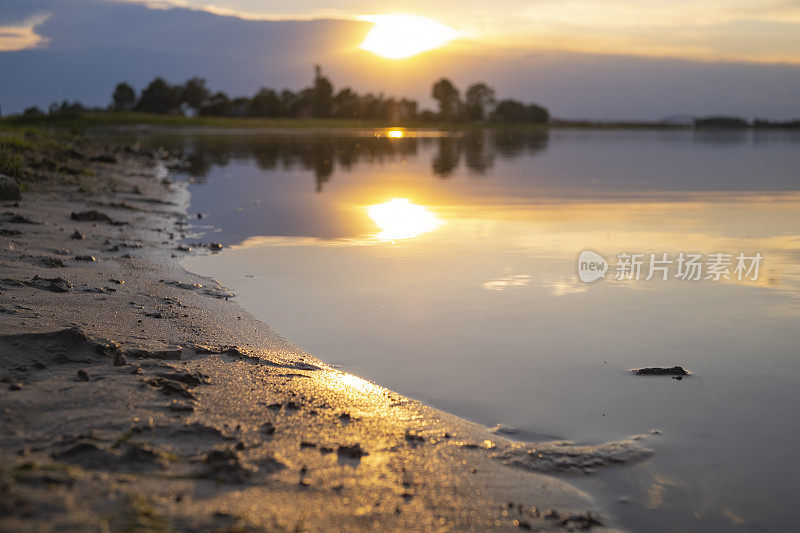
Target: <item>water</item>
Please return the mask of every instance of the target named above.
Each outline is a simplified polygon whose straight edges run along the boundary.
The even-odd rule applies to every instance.
[[[609,468],[569,480],[593,494],[625,526],[641,531],[784,530],[793,525],[800,473],[796,456],[800,329],[800,134],[784,132],[749,132],[517,130],[455,133],[364,131],[329,133],[272,133],[149,137],[147,142],[180,145],[191,158],[192,210],[206,215],[194,228],[227,245],[223,254],[192,257],[184,263],[189,270],[216,278],[237,292],[239,302],[298,346],[346,370],[481,424],[513,427],[519,439],[559,438],[592,444],[647,433],[642,443],[656,451],[652,458],[636,465]],[[681,253],[763,255],[758,280],[680,280],[613,280],[618,253],[666,253],[673,259]],[[594,250],[612,263],[606,279],[589,284],[578,281],[576,259],[582,250]],[[694,374],[682,380],[631,375],[630,368],[679,364]]]

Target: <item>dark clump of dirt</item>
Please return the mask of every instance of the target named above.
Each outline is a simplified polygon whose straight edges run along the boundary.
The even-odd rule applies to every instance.
[[[117,222],[112,219],[106,214],[93,209],[88,211],[76,212],[71,213],[70,218],[75,221],[104,222],[114,225],[121,225],[125,222]]]
[[[73,286],[69,281],[61,277],[49,278],[44,278],[37,275],[29,281],[25,281],[24,284],[31,287],[58,293],[71,291]]]
[[[659,375],[682,376],[689,375],[689,372],[684,369],[680,366],[674,366],[672,367],[655,367],[635,369],[631,371],[638,375]]]
[[[364,456],[369,455],[368,452],[364,451],[360,445],[361,444],[355,444],[350,446],[339,446],[337,450],[337,455],[340,462],[345,461],[359,461]]]
[[[18,214],[14,214],[6,221],[10,223],[21,224],[26,224],[39,225],[42,223],[37,222]]]

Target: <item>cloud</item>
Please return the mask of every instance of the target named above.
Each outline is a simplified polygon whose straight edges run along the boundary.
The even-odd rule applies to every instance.
[[[13,25],[4,25],[0,26],[0,52],[16,51],[40,47],[47,43],[48,39],[36,33],[36,28],[48,20],[50,14],[39,14],[27,18],[19,24]]]

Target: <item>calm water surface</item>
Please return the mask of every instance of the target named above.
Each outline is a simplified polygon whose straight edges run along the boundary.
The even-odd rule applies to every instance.
[[[800,471],[795,452],[800,434],[797,412],[800,396],[800,135],[783,132],[598,131],[387,132],[383,130],[324,134],[275,133],[149,137],[146,141],[182,147],[191,160],[192,211],[205,215],[195,226],[203,241],[219,240],[227,246],[223,254],[189,257],[187,269],[216,278],[234,290],[242,304],[298,346],[343,369],[482,424],[515,428],[514,439],[556,438],[591,444],[647,434],[642,444],[656,451],[651,459],[634,465],[609,468],[569,480],[593,494],[622,525],[638,531],[784,531],[796,524]],[[614,281],[617,253],[762,254],[759,280],[682,280]],[[612,263],[606,279],[587,285],[578,280],[576,262],[580,251],[597,251]],[[631,375],[630,368],[679,364],[694,374],[683,380]]]

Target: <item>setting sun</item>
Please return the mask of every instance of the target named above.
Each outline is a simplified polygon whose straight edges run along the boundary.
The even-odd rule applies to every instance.
[[[400,59],[409,57],[422,52],[438,48],[458,37],[458,32],[450,27],[428,18],[412,15],[393,14],[387,15],[361,16],[360,20],[373,22],[374,26],[367,34],[360,48],[386,58],[393,59]]]
[[[441,225],[442,221],[432,212],[423,206],[411,203],[407,198],[396,198],[386,202],[369,206],[367,211],[369,216],[382,231],[376,235],[379,240],[386,241],[410,238],[433,231]]]

